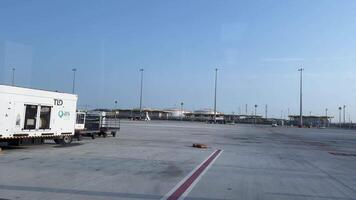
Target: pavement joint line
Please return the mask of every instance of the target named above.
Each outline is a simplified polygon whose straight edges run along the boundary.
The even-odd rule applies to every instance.
[[[203,175],[207,172],[212,165],[217,159],[221,154],[224,150],[215,150],[212,154],[207,157],[204,161],[195,168],[185,177],[177,184],[165,195],[160,199],[162,200],[183,200],[190,192],[200,180]]]
[[[328,177],[336,182],[342,186],[346,188],[352,192],[352,193],[356,193],[356,190],[352,187],[345,183],[341,180],[337,178],[321,168],[311,162],[307,161],[305,161],[308,165],[312,166],[328,176]]]

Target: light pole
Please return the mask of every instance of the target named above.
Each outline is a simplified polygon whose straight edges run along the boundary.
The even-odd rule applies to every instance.
[[[117,107],[118,101],[116,99],[114,103],[115,103],[115,121],[116,123],[117,113]]]
[[[281,114],[280,117],[283,121],[283,110],[281,110]]]
[[[282,115],[280,116],[281,122],[281,126],[284,126],[284,113],[282,109],[280,114]]]
[[[15,84],[15,68],[12,68],[12,86],[16,85]]]
[[[300,71],[300,127],[303,127],[303,72],[304,70],[305,69],[301,68],[297,70]]]
[[[139,107],[140,111],[140,120],[142,117],[142,101],[143,87],[143,75],[144,69],[142,68],[139,70],[141,74],[141,78],[140,93],[140,103]]]
[[[325,111],[326,121],[325,122],[325,126],[328,127],[328,108],[326,108]]]
[[[73,95],[75,91],[75,85],[76,73],[77,69],[75,68],[72,69],[73,75],[73,80],[72,91]]]
[[[341,113],[342,107],[339,107],[339,126],[341,129]]]
[[[290,112],[290,108],[288,108],[287,111],[288,116],[287,117],[289,120]]]
[[[215,86],[214,101],[214,123],[216,123],[216,105],[217,91],[217,73],[218,69],[216,67],[215,69]]]
[[[267,113],[268,115],[268,105],[266,103],[265,108],[265,115],[266,121],[268,117]]]
[[[346,105],[343,105],[343,122],[345,125],[346,121],[345,117],[346,113],[345,115],[346,111]]]
[[[257,120],[257,109],[258,105],[256,104],[254,105],[255,111],[255,115],[254,113],[255,117],[254,123],[256,126]]]
[[[245,105],[245,111],[247,117],[248,114],[248,104]]]
[[[183,119],[183,107],[184,103],[182,101],[180,105],[181,105],[181,112],[180,114],[181,118],[181,122]]]

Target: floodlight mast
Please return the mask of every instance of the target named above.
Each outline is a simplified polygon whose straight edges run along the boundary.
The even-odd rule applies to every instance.
[[[297,70],[300,71],[300,127],[303,127],[303,74],[304,68],[301,68]]]

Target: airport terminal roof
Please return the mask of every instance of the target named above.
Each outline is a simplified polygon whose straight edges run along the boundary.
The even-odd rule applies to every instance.
[[[317,119],[322,118],[333,118],[333,116],[324,116],[310,115],[304,115],[301,117],[306,118],[313,118]],[[300,118],[300,115],[289,115],[290,118]]]

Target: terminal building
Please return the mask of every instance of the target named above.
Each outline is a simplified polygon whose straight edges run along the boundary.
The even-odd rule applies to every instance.
[[[329,126],[330,122],[330,120],[334,117],[328,116],[319,116],[312,115],[308,116],[304,116],[302,117],[304,126],[315,127],[324,127]],[[300,124],[300,116],[298,115],[291,115],[289,116],[290,120],[290,125],[299,126]]]
[[[185,119],[191,121],[198,121],[207,122],[211,122],[214,120],[215,114],[213,110],[209,109],[203,109],[201,110],[196,110],[192,112],[188,112],[183,115],[185,115]],[[220,112],[216,111],[216,121],[219,123],[225,123],[225,121],[224,114]]]
[[[158,109],[144,108],[140,111],[137,107],[133,109],[117,109],[113,110],[109,109],[96,109],[96,111],[103,111],[107,112],[107,115],[111,117],[116,117],[122,119],[129,119],[136,120],[141,119],[164,120],[173,120],[196,121],[212,123],[216,121],[216,123],[250,123],[267,124],[272,123],[266,119],[259,115],[245,115],[227,114],[217,111],[215,116],[214,110],[210,109],[203,109],[192,111],[194,112],[183,110],[178,108],[162,109]]]
[[[127,119],[136,120],[140,119],[163,120],[176,120],[193,121],[197,121],[211,123],[215,122],[215,114],[213,109],[203,109],[192,111],[194,112],[183,110],[180,108],[160,109],[144,108],[140,111],[137,107],[133,109],[117,109],[113,110],[109,109],[99,109],[97,110],[105,111],[112,117],[114,116],[123,119]],[[266,124],[270,124],[275,123],[279,125],[289,125],[298,126],[300,122],[299,115],[290,115],[289,120],[283,119],[271,118],[267,118],[267,119],[260,115],[249,115],[227,114],[217,111],[216,114],[216,123],[227,123]],[[316,127],[320,127],[329,126],[330,120],[334,117],[328,116],[303,116],[303,123],[305,126]]]
[[[184,119],[185,115],[186,114],[190,112],[186,111],[185,111],[181,109],[177,108],[171,108],[169,109],[164,109],[163,111],[168,114],[167,115],[168,119],[177,120],[179,120]]]
[[[225,114],[224,117],[227,122],[242,123],[247,123],[251,124],[254,123],[262,124],[266,123],[266,119],[264,118],[260,115],[243,115],[229,114]]]
[[[157,109],[145,108],[144,108],[141,110],[137,108],[133,109],[117,109],[119,118],[134,119],[139,119],[140,117],[144,118],[148,117],[149,119],[158,120],[164,120],[169,119],[169,117],[170,113],[162,110]]]
[[[180,109],[173,109],[175,108],[169,109],[160,110],[162,109],[143,108],[141,111],[138,107],[133,109],[117,109],[113,110],[105,109],[99,109],[97,110],[115,113],[116,110],[116,115],[118,118],[125,119],[139,119],[141,118],[146,119],[148,118],[154,120],[176,120],[185,119],[188,112]]]

